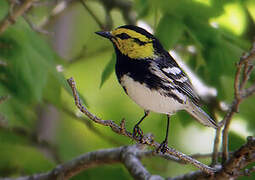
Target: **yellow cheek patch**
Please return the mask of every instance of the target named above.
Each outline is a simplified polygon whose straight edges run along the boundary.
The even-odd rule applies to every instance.
[[[133,39],[126,39],[122,40],[118,38],[117,40],[115,39],[113,39],[113,41],[122,54],[126,55],[131,58],[135,59],[139,59],[152,58],[156,55],[154,53],[153,44],[151,43],[147,43],[144,45],[140,45],[136,43],[135,43]]]
[[[153,45],[152,40],[143,35],[132,30],[120,28],[113,31],[112,30],[112,35],[116,37],[116,35],[123,33],[129,34],[128,35],[132,38],[126,39],[121,39],[117,37],[116,39],[112,39],[112,40],[122,54],[126,55],[131,58],[134,59],[140,59],[151,58],[155,57]],[[134,38],[138,39],[143,42],[147,42],[144,44],[142,44],[142,45],[136,42],[132,39]]]

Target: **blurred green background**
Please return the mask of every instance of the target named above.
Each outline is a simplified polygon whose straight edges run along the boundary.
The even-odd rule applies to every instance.
[[[8,96],[6,100],[0,103],[0,177],[12,177],[48,171],[55,167],[58,163],[64,162],[84,153],[101,149],[133,144],[131,140],[113,133],[110,128],[105,127],[92,123],[80,114],[75,106],[65,79],[73,77],[77,84],[78,89],[90,111],[104,119],[111,119],[118,123],[125,117],[127,129],[131,131],[133,127],[143,114],[143,110],[128,98],[118,83],[113,70],[114,62],[112,45],[107,41],[97,36],[94,32],[101,29],[89,12],[77,1],[72,1],[60,14],[52,14],[55,2],[34,7],[25,15],[36,26],[41,27],[49,33],[48,35],[35,32],[22,17],[18,18],[15,24],[9,27],[0,37],[0,97]],[[255,36],[255,0],[231,0],[227,1],[215,0],[157,0],[138,0],[130,2],[132,6],[131,12],[135,13],[140,24],[145,23],[151,27],[166,49],[173,49],[206,85],[217,89],[216,102],[232,103],[233,95],[233,87],[235,66],[243,52],[248,51]],[[179,112],[172,118],[169,136],[169,145],[187,154],[212,152],[215,131],[211,128],[203,127],[184,112]],[[230,150],[235,150],[243,144],[247,136],[254,135],[255,129],[254,113],[255,97],[251,98],[243,102],[240,109],[240,113],[234,116],[230,132]],[[89,0],[85,2],[89,8],[102,23],[114,28],[127,23],[127,15],[119,8],[107,9],[105,5],[111,0],[99,1]],[[143,159],[143,164],[153,174],[159,174],[165,177],[180,175],[195,169],[192,165],[181,165],[155,157]],[[114,164],[95,168],[87,170],[72,179],[99,179],[107,177],[109,179],[132,179],[123,165]],[[165,135],[166,121],[164,115],[152,113],[141,125],[144,133],[153,133],[157,141],[161,142]],[[7,0],[0,0],[0,20],[4,18],[8,12],[9,5]],[[220,121],[225,113],[216,110],[216,116]],[[211,159],[207,158],[200,161],[209,164]],[[249,82],[254,82],[255,74],[253,73]],[[212,102],[208,101],[207,107],[211,107]],[[195,51],[190,51],[190,46]]]

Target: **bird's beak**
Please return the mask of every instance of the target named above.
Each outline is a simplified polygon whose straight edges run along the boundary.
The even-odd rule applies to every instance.
[[[110,31],[97,31],[99,32],[94,32],[97,34],[105,38],[110,39],[113,37],[113,36]]]

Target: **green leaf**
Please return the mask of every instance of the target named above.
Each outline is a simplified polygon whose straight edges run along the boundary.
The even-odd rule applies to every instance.
[[[116,57],[115,52],[112,56],[111,60],[107,63],[102,73],[101,78],[100,89],[106,81],[110,76],[114,70],[115,63],[116,61]]]
[[[182,22],[181,19],[175,17],[168,14],[165,14],[160,20],[159,24],[156,30],[156,38],[157,36],[166,50],[171,49],[178,41],[182,35],[184,31],[184,27]]]
[[[29,35],[25,31],[21,31],[17,28],[10,27],[0,38],[0,44],[4,47],[0,49],[0,56],[7,64],[3,69],[2,73],[6,75],[0,79],[10,92],[13,95],[24,102],[29,103],[36,101],[41,101],[42,97],[42,91],[46,82],[48,74],[48,70],[46,67],[44,62],[46,58],[43,56],[47,56],[47,53],[43,54],[39,53],[32,44],[32,40],[27,37],[33,33],[31,31]],[[34,38],[33,41],[41,41],[40,38]],[[40,47],[43,48],[43,42]]]

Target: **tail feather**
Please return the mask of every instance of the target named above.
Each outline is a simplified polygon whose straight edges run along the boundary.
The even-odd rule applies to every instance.
[[[205,112],[198,106],[196,105],[192,102],[190,102],[190,104],[186,110],[189,114],[193,116],[197,121],[206,126],[212,127],[216,129],[219,127],[213,119]]]

